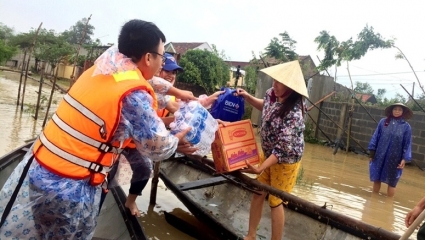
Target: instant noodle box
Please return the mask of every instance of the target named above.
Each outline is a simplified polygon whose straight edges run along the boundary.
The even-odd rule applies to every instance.
[[[264,158],[261,147],[257,146],[252,125],[250,120],[243,120],[241,121],[233,122],[226,125],[226,127],[220,125],[215,135],[215,139],[211,146],[212,153],[214,160],[216,171],[221,173],[234,171],[246,167],[245,159],[251,164],[254,165],[260,163],[260,157]]]

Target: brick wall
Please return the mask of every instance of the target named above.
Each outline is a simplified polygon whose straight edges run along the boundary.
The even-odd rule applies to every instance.
[[[367,113],[361,106],[356,104],[354,110],[351,130],[351,134],[356,141],[365,149],[367,149],[368,144],[377,126],[377,124]],[[414,116],[410,119],[408,121],[412,129],[412,159],[425,163],[425,114],[422,112],[415,111]],[[332,119],[336,123],[334,123],[322,113],[320,113],[318,123],[319,126],[331,140],[335,141],[337,136],[338,127],[334,124],[340,124],[340,116],[345,116],[341,114],[341,110],[346,103],[334,102],[322,102],[321,107],[322,111]],[[369,106],[364,106],[374,119],[378,122],[384,117],[384,108],[373,107]],[[349,145],[357,150],[362,151],[362,149],[358,144],[351,140]],[[317,137],[320,139],[327,140],[325,136],[319,131],[317,131]],[[348,122],[348,112],[344,120],[344,124],[339,126],[342,126],[345,130]],[[342,139],[345,146],[347,134],[344,133]],[[347,111],[350,108],[348,104]]]

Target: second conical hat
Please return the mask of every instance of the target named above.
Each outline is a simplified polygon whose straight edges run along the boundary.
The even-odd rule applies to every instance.
[[[270,67],[261,70],[261,71],[277,81],[292,89],[302,95],[308,98],[308,94],[303,74],[300,66],[298,60],[280,64]]]

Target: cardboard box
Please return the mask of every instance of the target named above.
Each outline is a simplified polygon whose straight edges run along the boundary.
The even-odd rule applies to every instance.
[[[261,147],[257,145],[252,125],[250,120],[241,120],[243,121],[234,122],[229,124],[225,127],[221,125],[216,133],[214,142],[212,144],[211,149],[214,160],[216,171],[221,173],[234,171],[246,167],[245,159],[251,164],[254,165],[260,163],[260,157],[264,158]]]

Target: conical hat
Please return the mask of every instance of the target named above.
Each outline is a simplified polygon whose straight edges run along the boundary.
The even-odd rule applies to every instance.
[[[413,114],[412,110],[408,107],[401,103],[395,103],[389,106],[385,109],[385,114],[388,118],[388,116],[392,116],[392,111],[395,106],[401,106],[403,109],[403,115],[404,119],[410,119],[413,115]]]
[[[261,71],[277,81],[292,89],[302,95],[308,98],[308,94],[303,74],[300,66],[298,60],[293,61],[277,65],[263,69]]]

